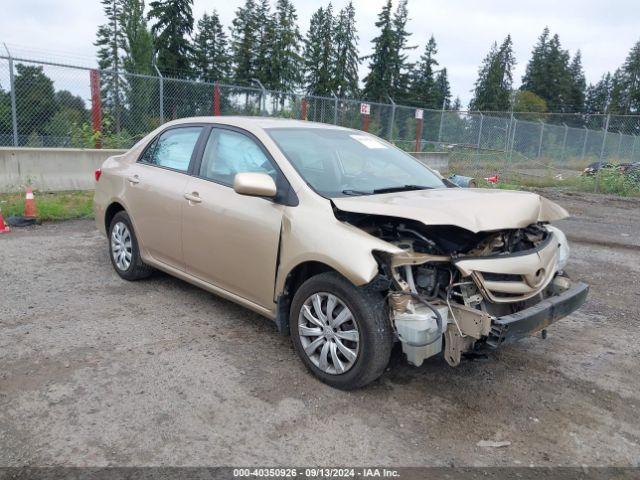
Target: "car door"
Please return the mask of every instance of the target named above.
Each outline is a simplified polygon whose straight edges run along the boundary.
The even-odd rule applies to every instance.
[[[272,175],[278,185],[286,181],[262,145],[254,138],[240,130],[215,126],[211,131],[204,147],[202,158],[185,190],[190,199],[183,210],[183,246],[186,269],[188,273],[266,308],[273,307],[273,293],[282,216],[284,205],[272,199],[239,195],[232,188],[235,174],[243,172],[263,172]]]
[[[136,163],[129,166],[125,174],[126,190],[125,197],[128,210],[134,224],[138,240],[149,255],[158,261],[177,269],[184,270],[184,263],[182,251],[181,217],[184,204],[184,192],[189,179],[188,173],[190,164],[194,158],[199,138],[203,130],[203,126],[182,126],[169,128],[152,141]]]

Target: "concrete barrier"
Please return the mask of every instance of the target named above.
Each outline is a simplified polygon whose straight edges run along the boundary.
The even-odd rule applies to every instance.
[[[0,147],[0,192],[5,193],[20,190],[23,185],[29,184],[35,189],[43,191],[55,191],[86,190],[94,188],[94,172],[108,157],[126,152],[126,150],[104,149],[44,148],[28,148]],[[417,152],[411,154],[428,166],[444,173],[448,170],[448,153],[430,152]]]
[[[439,171],[444,174],[448,171],[449,165],[449,152],[413,152],[410,154],[431,168]]]
[[[45,191],[85,190],[94,188],[94,172],[108,157],[124,153],[127,150],[97,149],[50,148],[26,148],[0,147],[0,192],[6,193],[20,190],[22,185],[30,185],[35,189]]]

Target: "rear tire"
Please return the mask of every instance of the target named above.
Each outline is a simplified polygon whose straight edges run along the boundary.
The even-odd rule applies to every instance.
[[[393,336],[389,322],[384,297],[379,291],[372,290],[367,287],[357,287],[336,272],[327,272],[315,276],[304,282],[294,295],[290,313],[290,331],[295,350],[308,369],[323,382],[335,388],[349,390],[362,387],[372,382],[381,375],[388,364],[393,344]]]
[[[121,211],[115,214],[110,224],[108,235],[109,247],[109,251],[111,262],[117,274],[122,278],[126,280],[133,281],[149,277],[153,273],[153,268],[145,264],[141,259],[138,242],[130,219],[128,215],[125,211]]]

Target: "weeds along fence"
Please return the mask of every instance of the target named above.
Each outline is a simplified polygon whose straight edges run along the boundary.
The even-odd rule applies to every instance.
[[[362,100],[281,92],[265,89],[257,82],[252,87],[164,77],[156,70],[146,74],[94,69],[86,67],[0,55],[0,146],[111,148],[127,148],[155,127],[176,118],[211,115],[254,115],[301,119],[365,130],[385,138],[408,151],[446,152],[450,172],[479,177],[499,174],[518,183],[544,184],[550,181],[573,183],[585,166],[594,162],[631,163],[640,161],[640,116],[620,116],[600,114],[523,113],[511,112],[477,112],[421,109],[392,103],[379,103]]]

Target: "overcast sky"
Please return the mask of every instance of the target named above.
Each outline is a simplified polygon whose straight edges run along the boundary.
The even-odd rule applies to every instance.
[[[440,65],[448,68],[453,96],[459,95],[464,105],[468,103],[480,63],[494,41],[500,42],[509,32],[513,39],[517,62],[514,80],[519,84],[532,48],[545,25],[559,35],[563,46],[573,54],[580,48],[588,83],[597,81],[604,72],[615,70],[624,60],[631,46],[640,39],[640,0],[538,0],[534,1],[494,0],[409,0],[411,43],[419,47],[410,54],[413,60],[419,57],[429,36],[433,33],[438,44]],[[94,64],[95,50],[93,43],[97,26],[104,21],[99,0],[1,0],[0,41],[6,42],[13,54],[90,65]],[[370,40],[378,33],[374,25],[384,0],[354,0],[361,55],[370,53]],[[194,0],[194,17],[199,18],[203,12],[217,9],[225,25],[230,25],[236,9],[245,0]],[[300,30],[306,32],[312,12],[328,1],[292,0],[298,9]],[[333,0],[337,12],[348,0]],[[366,74],[366,61],[360,72]]]

